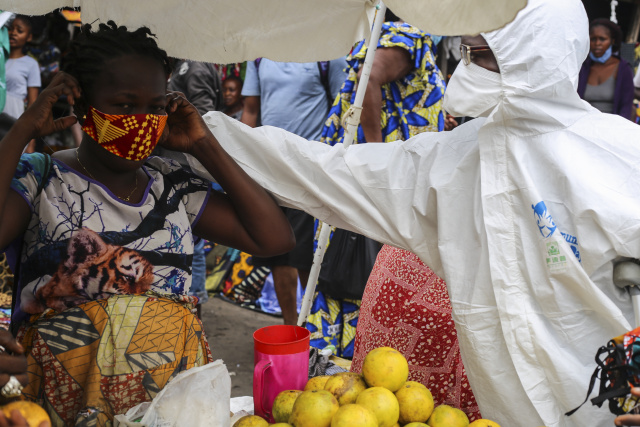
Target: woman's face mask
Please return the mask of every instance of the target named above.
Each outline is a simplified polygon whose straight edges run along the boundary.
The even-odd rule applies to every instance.
[[[443,107],[447,112],[455,117],[487,117],[498,103],[502,92],[501,76],[500,74],[481,67],[473,63],[466,65],[460,63],[450,80],[445,92]]]
[[[139,161],[147,158],[156,146],[163,132],[168,115],[141,114],[121,115],[112,115],[101,112],[90,106],[82,128],[88,135],[109,152],[127,160]]]

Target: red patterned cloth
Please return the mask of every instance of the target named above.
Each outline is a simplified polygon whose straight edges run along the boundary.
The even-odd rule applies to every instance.
[[[394,347],[405,356],[409,363],[409,379],[424,384],[432,393],[436,404],[446,404],[463,410],[471,421],[482,418],[466,375],[460,354],[457,336],[451,314],[452,310],[444,281],[439,277],[415,255],[407,251],[385,245],[380,252],[368,281],[360,310],[360,317],[356,332],[354,356],[351,369],[356,372],[361,372],[364,358],[369,351],[382,346]]]

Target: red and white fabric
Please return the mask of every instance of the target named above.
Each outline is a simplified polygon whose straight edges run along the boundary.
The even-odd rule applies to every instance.
[[[385,244],[380,252],[368,281],[360,310],[360,316],[357,328],[354,355],[351,371],[360,372],[366,354],[373,349],[384,346],[395,348],[405,356],[409,363],[409,380],[421,382],[432,392],[436,404],[446,404],[463,410],[471,421],[481,418],[478,406],[468,381],[461,358],[457,335],[452,317],[452,310],[445,282],[414,254]]]

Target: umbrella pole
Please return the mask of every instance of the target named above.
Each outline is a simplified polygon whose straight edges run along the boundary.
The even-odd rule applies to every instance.
[[[380,1],[373,26],[368,49],[366,54],[360,79],[358,85],[354,102],[343,118],[343,127],[345,131],[343,143],[346,149],[352,144],[360,121],[360,116],[363,101],[375,55],[380,34],[386,11],[386,7],[382,1]],[[331,232],[331,227],[319,221],[320,234],[319,232],[318,243],[314,257],[312,266],[303,299],[298,319],[298,326],[303,326],[309,316],[313,300],[321,266],[328,245]]]

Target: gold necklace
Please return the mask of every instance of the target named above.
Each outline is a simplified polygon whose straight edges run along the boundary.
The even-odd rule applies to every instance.
[[[136,170],[135,180],[135,184],[134,188],[128,196],[124,197],[116,196],[122,200],[129,202],[130,198],[137,189],[138,183],[137,172]],[[77,160],[80,165],[84,170],[93,180],[97,181],[95,178],[79,159],[78,149],[76,149],[76,156]]]

